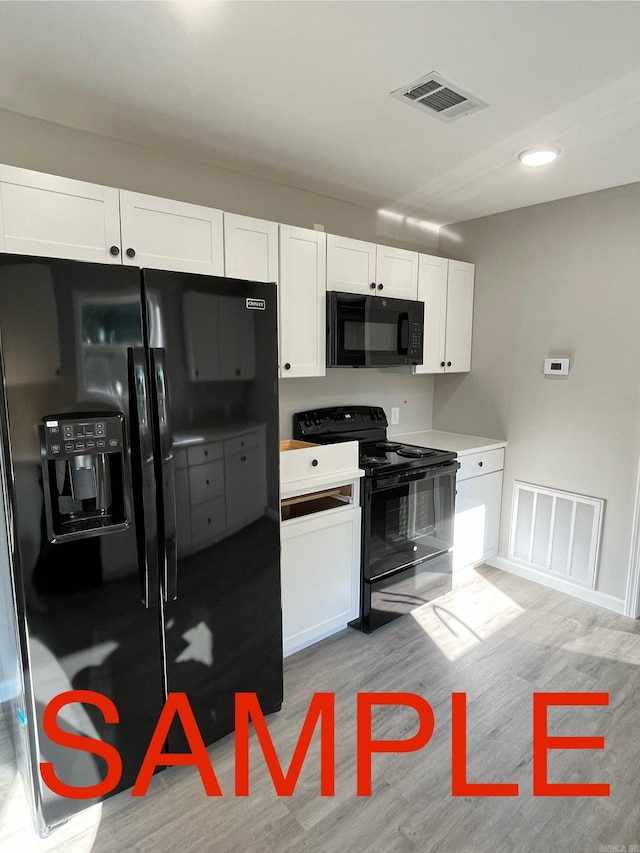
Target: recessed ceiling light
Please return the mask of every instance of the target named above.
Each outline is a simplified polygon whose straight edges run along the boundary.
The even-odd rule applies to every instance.
[[[548,146],[544,147],[528,149],[521,152],[518,157],[521,163],[528,166],[540,166],[548,164],[554,161],[560,153],[560,149],[555,146]]]

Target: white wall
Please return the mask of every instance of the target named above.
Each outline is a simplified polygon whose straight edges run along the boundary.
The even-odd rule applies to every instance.
[[[443,255],[476,262],[472,372],[466,376],[441,376],[435,380],[433,428],[507,438],[500,550],[500,557],[507,557],[513,479],[606,499],[598,591],[624,598],[640,441],[639,418],[640,355],[640,183],[461,223],[441,231],[440,251]],[[571,356],[571,371],[568,379],[542,376],[543,359],[548,356]]]

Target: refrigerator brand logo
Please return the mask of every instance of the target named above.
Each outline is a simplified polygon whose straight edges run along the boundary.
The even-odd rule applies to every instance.
[[[235,796],[249,796],[250,721],[261,748],[277,794],[285,797],[293,794],[315,730],[319,729],[320,753],[320,796],[335,796],[335,696],[329,692],[313,694],[288,769],[283,771],[256,693],[235,693]],[[373,755],[377,753],[407,753],[420,750],[428,744],[435,729],[435,718],[431,705],[422,696],[407,692],[356,693],[356,796],[371,796]],[[144,796],[155,770],[161,765],[191,765],[198,768],[207,796],[223,796],[192,708],[185,693],[170,693],[162,710],[131,792],[132,796]],[[107,796],[120,783],[123,759],[111,743],[71,732],[58,726],[57,715],[69,703],[85,703],[95,706],[109,725],[119,723],[119,712],[112,700],[102,694],[86,690],[71,690],[54,697],[45,708],[42,723],[47,737],[55,744],[100,756],[107,764],[106,777],[97,784],[82,786],[69,785],[58,778],[52,762],[40,762],[40,771],[44,784],[59,796],[77,799],[88,799]],[[604,750],[604,737],[552,736],[548,733],[547,709],[551,706],[600,706],[609,704],[609,693],[533,693],[532,796],[610,796],[609,783],[563,783],[548,781],[549,752],[561,749]],[[451,796],[519,796],[519,784],[511,782],[470,782],[467,776],[466,693],[451,693]],[[374,709],[378,706],[409,708],[417,715],[417,732],[411,736],[399,739],[378,739],[373,734]],[[183,753],[164,752],[165,741],[177,715],[191,751]]]
[[[266,310],[266,303],[265,299],[259,298],[246,298],[246,308],[254,310]]]

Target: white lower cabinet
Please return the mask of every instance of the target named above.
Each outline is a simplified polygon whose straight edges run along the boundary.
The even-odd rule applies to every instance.
[[[281,556],[283,635],[284,655],[291,654],[345,627],[347,623],[358,616],[359,601],[360,507],[347,507],[323,511],[283,522],[281,530]]]
[[[498,449],[458,456],[461,467],[457,475],[454,536],[453,571],[480,564],[498,553],[502,489],[504,449]]]

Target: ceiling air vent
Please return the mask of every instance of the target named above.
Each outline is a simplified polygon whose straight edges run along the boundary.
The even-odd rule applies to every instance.
[[[490,105],[435,72],[431,72],[421,78],[390,93],[394,97],[422,110],[443,121],[452,121],[485,108]]]

